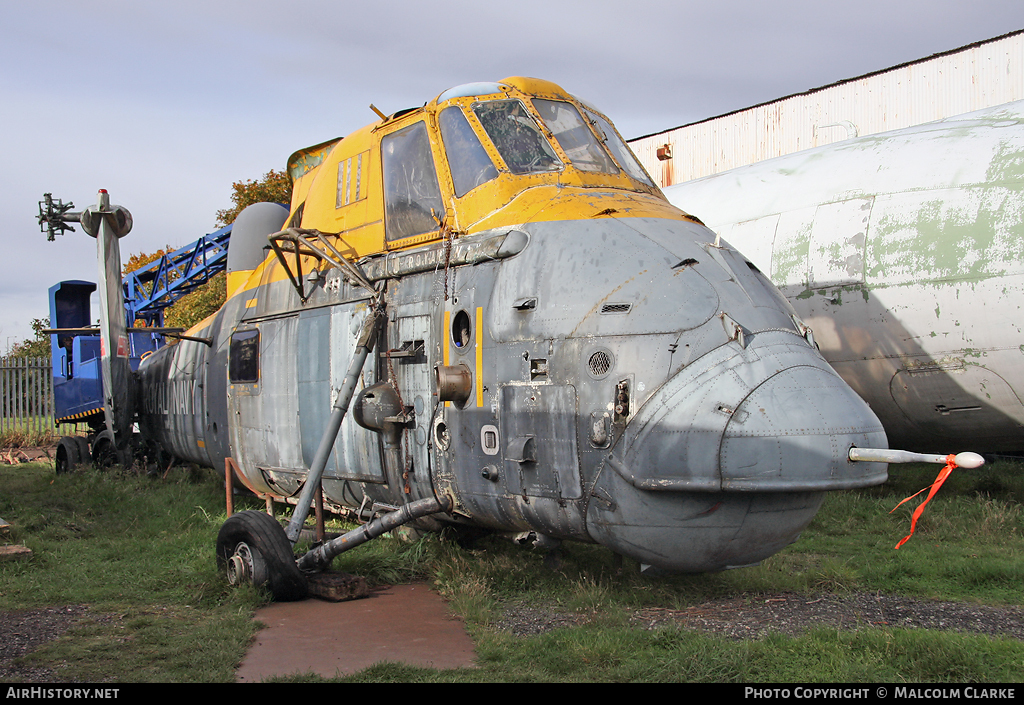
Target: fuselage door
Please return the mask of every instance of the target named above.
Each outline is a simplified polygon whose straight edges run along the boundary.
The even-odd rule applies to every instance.
[[[409,501],[433,495],[430,479],[427,442],[431,415],[433,411],[431,381],[432,366],[428,363],[430,346],[430,315],[400,316],[388,332],[388,350],[382,352],[383,377],[396,385],[405,407],[412,407],[413,413],[410,422],[403,433],[400,475],[402,479],[400,491],[408,496]]]

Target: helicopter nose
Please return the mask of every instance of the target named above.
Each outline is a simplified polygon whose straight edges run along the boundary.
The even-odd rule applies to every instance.
[[[670,572],[705,572],[758,563],[795,540],[817,512],[826,491],[877,484],[887,479],[885,463],[850,463],[847,457],[850,446],[888,445],[878,418],[816,352],[794,336],[762,334],[762,344],[723,346],[679,371],[642,405],[605,457],[605,466],[592,490],[587,516],[588,530],[594,540],[644,565]]]
[[[648,399],[628,423],[620,447],[610,453],[609,464],[620,467],[637,488],[690,491],[817,491],[866,486],[886,480],[886,465],[878,463],[851,463],[847,456],[850,446],[888,445],[880,422],[863,400],[800,338],[779,334],[742,350],[725,345],[680,371]]]
[[[770,376],[755,387],[735,409],[727,409],[730,419],[724,430],[719,455],[719,467],[722,489],[726,491],[773,491],[836,490],[875,484],[886,479],[886,465],[852,463],[848,457],[850,446],[868,447],[876,442],[886,446],[886,439],[880,423],[864,402],[832,371],[816,366],[801,365],[787,368]]]

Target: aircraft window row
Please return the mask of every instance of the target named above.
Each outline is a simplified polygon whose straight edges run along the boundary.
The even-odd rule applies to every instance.
[[[381,142],[385,200],[385,229],[388,240],[394,240],[438,230],[438,218],[442,217],[444,209],[425,122],[419,121],[410,126],[384,137]]]
[[[533,103],[547,127],[551,131],[558,143],[573,165],[582,170],[615,174],[619,171],[595,137],[575,106],[567,102],[539,99],[534,99]]]
[[[476,187],[497,177],[498,172],[462,110],[455,105],[441,111],[439,118],[440,130],[450,168],[456,197],[461,197]]]
[[[543,119],[540,123],[520,100],[512,99],[477,102],[471,108],[511,173],[518,175],[562,170],[563,164],[548,140],[553,137],[574,166],[584,171],[619,174],[619,165],[631,177],[650,186],[654,185],[629,148],[606,119],[584,107],[585,117],[572,103],[537,98],[532,102]],[[384,137],[381,143],[385,198],[385,228],[387,240],[392,241],[435,231],[445,211],[425,122],[421,121]],[[451,106],[441,111],[438,121],[456,197],[462,197],[477,187],[498,177],[499,171],[460,106]],[[363,168],[368,164],[362,153],[339,163],[337,201],[338,208],[366,197]]]
[[[519,100],[496,100],[473,104],[472,109],[508,167],[513,174],[525,174],[561,170],[562,163],[543,134],[540,126]]]

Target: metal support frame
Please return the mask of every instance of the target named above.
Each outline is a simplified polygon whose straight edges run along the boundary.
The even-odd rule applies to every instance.
[[[324,233],[318,230],[291,227],[269,236],[270,244],[286,272],[287,276],[304,303],[312,293],[312,288],[307,293],[302,267],[302,257],[313,257],[340,271],[344,277],[353,283],[371,292],[375,292],[373,286],[357,264],[346,258],[327,238],[339,238],[338,233]]]
[[[147,326],[163,326],[163,310],[226,268],[228,248],[232,224],[212,233],[205,235],[194,242],[169,254],[165,254],[151,263],[125,275],[123,285],[127,323],[130,328],[136,319],[146,320]]]

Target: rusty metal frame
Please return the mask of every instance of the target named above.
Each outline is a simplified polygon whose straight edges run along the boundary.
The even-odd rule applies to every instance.
[[[340,233],[324,233],[318,230],[291,227],[269,236],[269,240],[274,252],[304,304],[313,292],[306,292],[305,281],[302,269],[302,257],[310,256],[339,270],[348,281],[365,289],[376,296],[377,291],[358,265],[345,257],[327,238],[339,238]],[[288,259],[288,254],[294,258],[294,270]]]

